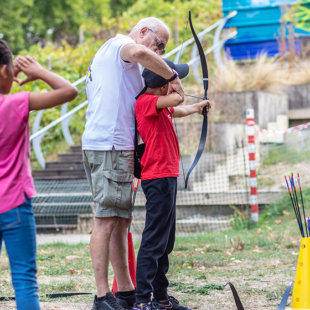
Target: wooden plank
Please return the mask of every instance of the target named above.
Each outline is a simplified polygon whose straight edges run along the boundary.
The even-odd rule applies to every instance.
[[[299,120],[306,119],[310,119],[310,109],[308,108],[304,109],[294,109],[288,110],[288,118],[291,120],[295,120],[295,119]]]
[[[249,194],[244,191],[227,192],[217,193],[203,193],[195,192],[179,191],[177,195],[177,206],[205,206],[228,205],[245,205],[249,204]],[[258,204],[262,205],[274,203],[286,193],[285,191],[258,191]],[[136,197],[136,201],[135,206],[145,206],[145,197],[143,193],[138,192]]]
[[[60,228],[71,229],[75,229],[77,228],[77,224],[55,224],[57,225],[53,224],[39,224],[35,226],[37,227],[35,228],[51,228],[55,229]]]

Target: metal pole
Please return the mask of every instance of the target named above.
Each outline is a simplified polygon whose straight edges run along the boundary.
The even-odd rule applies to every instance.
[[[258,223],[258,213],[259,211],[257,195],[257,180],[256,173],[255,150],[255,131],[254,124],[255,126],[254,115],[254,109],[248,109],[246,110],[247,122],[248,147],[249,156],[250,176],[250,185],[251,191],[250,195],[251,213],[251,220],[254,222]]]

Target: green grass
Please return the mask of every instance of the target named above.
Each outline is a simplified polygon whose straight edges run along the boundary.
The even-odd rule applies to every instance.
[[[287,196],[286,198],[264,210],[264,220],[250,230],[244,229],[234,229],[223,232],[177,237],[174,249],[170,256],[170,268],[168,274],[170,282],[169,293],[177,298],[181,303],[186,304],[194,309],[223,309],[222,303],[226,304],[228,309],[234,308],[233,298],[228,288],[223,289],[223,284],[229,280],[235,284],[241,299],[246,307],[260,309],[274,309],[279,303],[289,281],[294,280],[299,248],[300,234]],[[89,251],[89,245],[83,244],[72,245],[60,243],[38,246],[38,272],[39,294],[66,292],[87,292],[96,293],[96,286]],[[42,309],[55,308],[78,309],[86,309],[91,308],[93,296],[77,296],[64,299],[55,299],[41,298]],[[6,255],[4,250],[0,259],[0,290],[2,296],[10,296],[14,295],[10,279],[10,272]],[[305,190],[304,196],[306,201],[310,200],[310,190]],[[0,309],[4,305],[10,305],[15,306],[13,302],[0,303]],[[113,273],[111,267],[109,271],[111,285],[113,278]],[[289,211],[291,215],[283,215],[283,210]],[[138,242],[135,246],[136,255],[139,247]],[[237,247],[238,243],[244,243],[244,247]],[[281,219],[280,225],[274,222]]]
[[[278,146],[280,145],[274,144],[276,145],[271,145],[268,147],[266,155],[263,158],[263,163],[262,161],[263,166],[267,166],[277,164],[281,162],[281,163],[285,163],[292,164],[301,162],[306,161],[309,159],[310,153],[310,149],[308,145],[307,144],[302,148],[301,149],[299,145],[297,141],[297,143],[293,145],[288,143]]]
[[[277,202],[266,209],[270,214],[272,216],[279,216],[283,215],[283,210],[287,210],[293,213],[293,210],[291,201],[288,192],[283,198],[277,201]],[[310,188],[307,188],[302,190],[302,194],[305,207],[310,205]],[[300,206],[302,206],[300,198],[299,188],[297,188],[298,193],[297,193]],[[306,210],[306,215],[309,214],[309,210],[308,213]]]
[[[257,178],[257,182],[259,187],[261,186],[265,186],[265,187],[269,188],[275,184],[275,180],[271,179],[273,178],[267,177],[258,176]]]
[[[210,290],[222,290],[224,289],[223,285],[210,284],[204,285],[197,287],[192,286],[194,285],[187,285],[181,282],[172,282],[174,281],[170,282],[169,287],[173,287],[176,291],[179,291],[183,293],[196,294],[204,295],[208,295],[210,294]]]

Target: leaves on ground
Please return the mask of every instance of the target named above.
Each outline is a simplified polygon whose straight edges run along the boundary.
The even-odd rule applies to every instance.
[[[234,302],[231,293],[228,289],[223,289],[223,284],[229,281],[233,282],[245,307],[249,309],[274,310],[278,305],[285,290],[287,283],[294,280],[295,276],[300,240],[300,234],[296,221],[292,221],[294,214],[289,215],[283,214],[270,219],[267,227],[266,221],[251,229],[237,230],[191,235],[184,237],[177,237],[174,250],[169,257],[170,265],[168,278],[170,282],[168,293],[178,299],[180,303],[195,309],[203,310],[234,309]],[[38,245],[38,272],[39,294],[66,292],[90,292],[96,295],[96,286],[89,251],[88,244],[68,244],[56,243],[47,245]],[[41,309],[68,309],[82,310],[91,308],[94,296],[76,296],[57,300],[41,298]],[[0,289],[2,296],[10,296],[14,295],[7,256],[4,248],[0,257]],[[111,286],[113,279],[113,269],[109,267],[109,280]],[[282,221],[281,226],[273,222],[280,217]],[[136,256],[139,246],[138,242],[135,246]],[[14,306],[14,302],[4,302],[6,304]],[[0,302],[0,309],[4,304]]]

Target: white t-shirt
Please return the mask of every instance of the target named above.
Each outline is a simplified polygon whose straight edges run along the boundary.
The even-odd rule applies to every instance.
[[[138,63],[126,63],[121,58],[120,53],[123,46],[130,43],[135,43],[135,41],[124,35],[118,34],[117,36],[107,41],[98,51],[94,57],[89,67],[86,82],[86,90],[88,101],[85,130],[82,137],[82,150],[110,151],[114,146],[116,150],[134,150],[135,116],[135,98],[144,87],[144,82],[141,75],[142,71],[142,66]]]

